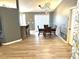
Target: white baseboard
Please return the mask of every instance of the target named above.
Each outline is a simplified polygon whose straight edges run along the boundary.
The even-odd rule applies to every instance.
[[[62,38],[62,37],[57,35],[63,42],[67,43],[69,43]]]
[[[22,39],[17,39],[19,40],[11,41],[13,42],[2,43],[2,45],[8,45],[18,42],[22,41]]]

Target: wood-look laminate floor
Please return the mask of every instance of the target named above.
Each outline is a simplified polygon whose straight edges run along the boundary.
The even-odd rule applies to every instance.
[[[27,39],[20,42],[16,43],[6,46],[4,46],[0,47],[0,59],[71,59],[71,46],[70,46],[66,43],[64,43],[61,39],[56,36],[54,36],[51,38],[47,38],[45,39],[44,37],[40,36],[41,37],[35,36],[30,36],[32,37],[28,37]]]

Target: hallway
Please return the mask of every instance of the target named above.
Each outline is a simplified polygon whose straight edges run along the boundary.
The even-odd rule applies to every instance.
[[[56,36],[52,36],[54,37],[50,39],[49,38],[45,39],[44,37],[40,36],[39,38],[34,36],[30,36],[32,37],[28,37],[27,39],[20,42],[16,43],[6,46],[4,46],[0,47],[0,59],[70,59],[71,57],[71,47],[67,44],[65,43]]]

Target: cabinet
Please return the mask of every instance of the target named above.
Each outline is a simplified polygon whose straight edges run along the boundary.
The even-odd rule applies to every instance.
[[[29,25],[25,25],[27,26],[20,26],[21,33],[21,37],[23,40],[27,38],[29,35],[30,37],[30,29]]]

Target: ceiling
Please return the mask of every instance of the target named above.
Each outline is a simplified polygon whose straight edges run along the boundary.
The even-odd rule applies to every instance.
[[[52,11],[59,5],[62,0],[19,0],[20,11],[23,12],[42,12],[47,10],[48,11]],[[43,7],[45,7],[43,6],[47,3],[49,3],[48,7],[49,6],[49,8],[47,7],[43,8],[41,8],[37,5],[41,5]]]
[[[19,6],[20,12],[41,12],[48,11],[52,11],[60,4],[62,0],[19,0]],[[0,0],[0,5],[6,6],[7,7],[16,8],[16,0]],[[39,7],[40,4],[42,8]]]

